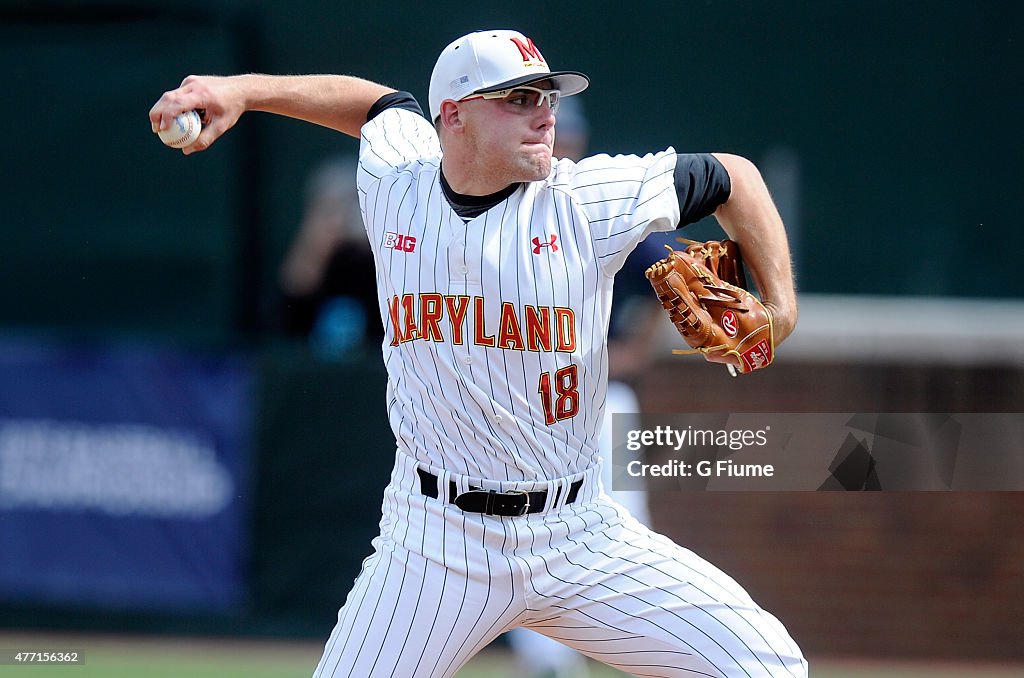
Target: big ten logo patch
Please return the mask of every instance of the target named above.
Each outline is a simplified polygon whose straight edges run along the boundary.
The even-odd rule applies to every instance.
[[[384,247],[398,251],[405,252],[414,252],[416,247],[417,239],[413,236],[405,235],[394,232],[386,231],[384,238]]]

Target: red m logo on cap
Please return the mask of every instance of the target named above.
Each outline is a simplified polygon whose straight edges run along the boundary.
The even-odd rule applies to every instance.
[[[519,50],[522,56],[524,62],[536,61],[542,64],[546,62],[545,61],[538,49],[530,38],[526,38],[525,45],[518,37],[512,37],[511,40]]]

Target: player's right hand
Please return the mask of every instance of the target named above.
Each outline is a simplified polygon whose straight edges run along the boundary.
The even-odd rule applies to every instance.
[[[192,110],[199,112],[203,125],[203,130],[195,142],[182,150],[186,155],[207,149],[222,135],[234,125],[246,109],[246,95],[241,83],[242,76],[200,76],[190,75],[184,79],[178,88],[165,92],[150,110],[149,116],[154,133],[171,125],[177,115]]]

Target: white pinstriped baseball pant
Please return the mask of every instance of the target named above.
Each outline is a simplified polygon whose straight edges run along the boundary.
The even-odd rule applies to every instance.
[[[560,641],[597,660],[638,676],[805,677],[808,664],[778,619],[758,607],[735,581],[696,555],[644,527],[601,493],[597,469],[587,472],[575,503],[520,517],[498,517],[467,513],[444,501],[422,495],[414,461],[401,452],[385,493],[381,530],[328,639],[314,678],[450,677],[478,651],[508,629],[522,625]],[[580,475],[549,483],[508,483],[483,485],[500,491],[549,489],[548,501]],[[440,477],[441,488],[453,479],[461,492],[482,482],[429,469]]]

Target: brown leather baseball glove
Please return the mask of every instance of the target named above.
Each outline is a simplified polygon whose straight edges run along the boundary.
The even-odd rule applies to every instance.
[[[672,351],[679,354],[702,353],[707,361],[726,364],[732,372],[745,373],[768,366],[774,358],[774,340],[771,315],[767,308],[746,289],[740,253],[737,244],[730,240],[702,242],[684,241],[692,244],[683,252],[666,246],[670,255],[647,268],[646,275],[670,318],[691,349]]]

